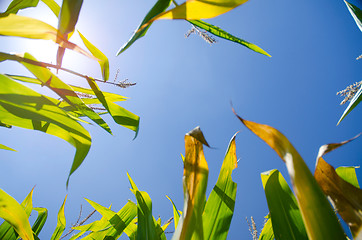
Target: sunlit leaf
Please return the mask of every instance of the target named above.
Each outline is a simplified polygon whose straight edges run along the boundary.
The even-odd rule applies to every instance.
[[[139,191],[139,190],[134,182],[131,178],[129,174],[127,172],[127,175],[131,185],[131,190],[134,194],[137,200],[137,217],[138,221],[137,225],[138,225],[137,229],[136,238],[138,240],[146,240],[159,239],[157,238],[156,229],[156,224],[154,219],[152,215],[152,203],[151,199],[147,193],[143,191]]]
[[[201,0],[187,0],[186,2],[158,15],[143,25],[141,29],[148,26],[151,23],[156,20],[163,19],[182,19],[191,20],[206,19],[215,17],[225,13],[248,1],[249,0],[211,0],[207,1]]]
[[[60,12],[60,6],[53,0],[40,0],[44,3],[49,7],[56,17],[58,17]]]
[[[337,124],[338,125],[353,109],[361,102],[362,98],[362,85],[358,91],[357,91],[342,115]]]
[[[76,23],[77,23],[80,11],[83,1],[84,0],[63,0],[62,5],[60,11],[58,23],[58,34],[61,34],[61,38],[65,39],[69,39],[68,35],[74,31]],[[61,46],[58,48],[57,55],[57,64],[60,68],[62,64],[62,60],[65,52],[65,48]]]
[[[137,221],[138,221],[136,217],[135,219],[133,219],[131,223],[130,223],[124,231],[124,233],[128,236],[130,240],[136,240],[137,226]]]
[[[339,176],[340,177],[347,182],[358,188],[360,188],[360,187],[356,174],[356,168],[360,168],[358,167],[352,166],[346,167],[342,166],[335,169],[336,172]]]
[[[17,11],[27,8],[32,7],[36,7],[38,4],[39,0],[13,0],[9,5],[7,9],[4,13],[0,13],[0,17],[3,17],[9,15],[10,13],[14,13],[15,14],[19,12]]]
[[[14,228],[11,225],[11,224],[5,221],[0,226],[0,239],[2,240],[6,240],[17,239],[18,237],[18,235]],[[34,187],[31,191],[23,201],[21,204],[25,212],[27,217],[29,217],[31,213],[33,206],[32,199]]]
[[[189,20],[190,23],[200,28],[205,30],[210,33],[221,38],[240,44],[254,51],[270,57],[271,57],[268,53],[261,48],[254,44],[246,41],[235,36],[229,33],[218,27],[208,23],[201,20]]]
[[[346,1],[344,1],[349,11],[356,23],[360,30],[362,31],[362,12],[359,8],[352,4]]]
[[[269,214],[267,217],[266,215],[267,220],[263,227],[263,228],[259,236],[258,240],[273,240],[274,238],[274,234],[272,226],[271,217],[270,219]]]
[[[103,227],[108,230],[103,231],[102,236],[103,234],[103,239],[107,239],[109,238],[116,239],[121,235],[124,230],[131,222],[136,216],[137,214],[137,208],[136,204],[130,201],[128,201],[126,205],[117,213],[90,200],[86,199],[103,217],[105,217],[108,222],[108,224],[104,226]]]
[[[203,220],[204,239],[226,239],[234,211],[235,201],[237,188],[237,184],[232,181],[232,172],[237,166],[237,161],[235,139],[236,135],[234,135],[230,142],[221,168],[217,182],[212,191],[208,199],[202,216]]]
[[[136,136],[138,131],[139,125],[139,117],[118,105],[108,100],[99,88],[94,80],[88,77],[87,80],[89,85],[96,95],[99,100],[102,104],[107,110],[114,120],[117,123],[136,132]]]
[[[56,136],[65,140],[71,144],[77,149],[69,176],[79,167],[88,153],[91,143],[91,139],[89,133],[77,122],[68,116],[64,111],[59,108],[50,100],[45,96],[38,93],[22,85],[3,75],[0,75],[0,118],[2,122],[8,124],[24,128],[37,130]]]
[[[154,6],[152,8],[147,14],[135,32],[125,45],[123,45],[117,53],[116,55],[118,56],[120,54],[128,48],[137,40],[145,35],[148,29],[151,25],[153,23],[148,24],[148,26],[141,29],[140,28],[154,17],[159,14],[165,11],[169,6],[171,2],[171,0],[158,0]]]
[[[32,227],[33,232],[37,237],[38,235],[42,229],[47,219],[48,214],[48,210],[45,208],[34,208],[32,209],[38,212],[38,216],[35,222]]]
[[[344,232],[331,206],[302,158],[286,137],[279,131],[267,125],[260,124],[243,119],[237,115],[236,115],[243,124],[272,148],[286,164],[288,171],[303,219],[309,239],[345,239]]]
[[[87,48],[93,55],[93,56],[97,58],[99,63],[101,67],[102,75],[104,81],[107,81],[109,78],[109,61],[107,57],[97,48],[90,42],[78,31],[79,34],[83,42]]]
[[[58,240],[60,238],[64,231],[66,226],[66,221],[64,212],[64,208],[67,197],[68,196],[66,196],[60,209],[58,213],[57,220],[57,225],[55,230],[51,238],[51,240]]]
[[[203,230],[203,220],[202,215],[206,198],[206,191],[208,176],[208,166],[203,153],[203,144],[202,142],[207,143],[199,127],[186,134],[185,137],[185,154],[183,178],[184,194],[184,207],[182,216],[179,221],[177,228],[173,236],[173,239],[204,239]]]
[[[173,213],[174,223],[175,231],[177,227],[179,221],[180,215],[174,203],[171,198],[169,198],[166,194],[166,196],[170,201],[172,203],[173,209]]]
[[[0,149],[8,150],[12,151],[16,151],[15,152],[17,151],[13,149],[2,144],[0,144]]]
[[[323,159],[322,156],[327,153],[349,142],[354,139],[338,143],[324,145],[320,148],[317,159],[316,169],[314,174],[315,178],[321,187],[324,193],[332,200],[337,211],[342,218],[349,226],[354,237],[358,236],[362,237],[361,233],[362,227],[362,190],[345,181],[336,173],[334,168]]]
[[[67,48],[80,53],[86,56],[95,60],[99,60],[75,44],[70,42],[65,38],[63,38],[57,29],[46,23],[36,19],[28,17],[12,14],[8,15],[8,16],[0,18],[0,35],[20,37],[34,39],[51,40],[57,43],[62,47]]]
[[[261,174],[261,177],[270,213],[270,215],[273,231],[272,231],[276,240],[280,239],[308,239],[306,231],[298,205],[297,201],[294,196],[287,183],[283,177],[278,170],[270,170],[272,171],[265,172]]]
[[[2,218],[11,225],[23,240],[34,240],[32,230],[30,224],[28,220],[28,217],[22,206],[13,198],[0,188],[0,218]]]

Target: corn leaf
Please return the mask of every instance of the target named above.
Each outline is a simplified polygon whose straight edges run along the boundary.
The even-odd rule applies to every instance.
[[[64,211],[65,204],[67,197],[68,196],[66,196],[60,209],[59,210],[57,218],[57,225],[55,230],[51,238],[51,240],[58,240],[60,238],[64,231],[66,226],[66,221]]]
[[[190,23],[200,28],[205,30],[210,33],[221,38],[240,44],[258,53],[271,57],[268,53],[258,46],[252,43],[248,42],[233,35],[229,33],[218,27],[208,23],[201,20],[189,20]]]
[[[149,21],[154,17],[163,12],[168,8],[171,2],[171,0],[158,0],[154,6],[152,8],[147,14],[135,32],[125,45],[123,45],[117,53],[116,56],[120,54],[128,48],[137,40],[145,35],[152,23],[148,24],[147,27],[141,27]]]
[[[48,214],[48,210],[45,208],[34,208],[32,209],[38,212],[38,216],[35,222],[32,227],[32,228],[34,235],[38,236],[44,225],[47,219]]]
[[[321,187],[323,191],[333,202],[336,209],[343,220],[347,223],[351,230],[353,236],[356,238],[357,236],[362,237],[361,233],[362,227],[362,190],[345,181],[336,173],[334,168],[323,159],[322,156],[331,151],[351,141],[356,138],[354,138],[340,143],[336,143],[324,145],[320,148],[317,159],[316,169],[314,174],[315,178]]]
[[[8,150],[12,151],[16,151],[15,152],[17,151],[13,149],[2,144],[0,144],[0,149]]]
[[[76,152],[70,173],[68,177],[68,182],[70,176],[81,164],[88,153],[91,143],[91,139],[89,133],[77,122],[68,116],[64,111],[59,108],[50,100],[45,96],[38,93],[22,85],[3,75],[0,75],[0,118],[2,122],[19,127],[41,131],[58,137],[64,139],[76,148]]]
[[[93,56],[97,58],[101,68],[103,80],[106,81],[109,79],[109,61],[107,57],[97,48],[90,42],[78,31],[79,34],[83,42],[87,48],[92,54]]]
[[[23,240],[34,240],[33,235],[31,227],[26,213],[22,206],[13,198],[0,188],[0,218],[2,218],[11,225]]]
[[[109,238],[114,239],[118,239],[118,237],[122,234],[124,230],[131,222],[135,217],[137,214],[137,208],[136,204],[130,201],[117,213],[90,200],[86,199],[108,222],[106,226],[103,227],[108,230],[104,230],[102,234],[104,234],[102,239],[107,239]]]
[[[184,19],[191,20],[206,19],[215,17],[225,13],[248,1],[249,0],[211,0],[207,1],[201,0],[187,0],[186,2],[158,15],[152,19],[147,23],[142,26],[147,27],[151,23],[156,20],[163,19]]]
[[[137,227],[137,223],[138,219],[136,218],[132,220],[132,221],[127,227],[124,231],[124,233],[128,236],[130,240],[136,240]]]
[[[237,161],[235,139],[236,135],[234,135],[231,140],[226,153],[219,175],[217,182],[212,191],[206,203],[203,215],[202,214],[203,223],[204,239],[226,239],[234,211],[235,201],[237,188],[237,184],[232,181],[232,172],[237,166]]]
[[[53,12],[56,17],[59,17],[60,10],[60,6],[53,0],[40,0],[47,5],[49,9]]]
[[[342,166],[335,169],[336,172],[339,176],[340,177],[347,182],[351,184],[357,188],[361,188],[360,187],[356,174],[356,168],[360,168],[358,167],[351,166],[347,167]]]
[[[0,226],[0,239],[5,240],[17,239],[18,235],[14,228],[11,225],[11,224],[5,221]],[[32,199],[34,187],[31,191],[23,201],[21,204],[28,218],[30,216],[32,209],[33,206]]]
[[[338,125],[353,109],[361,102],[362,98],[362,85],[360,88],[351,100],[349,104],[342,115],[337,124]]]
[[[360,30],[362,31],[362,12],[359,8],[352,4],[346,1],[344,1],[349,11],[356,23]]]
[[[18,11],[26,8],[35,7],[38,5],[39,0],[13,0],[9,5],[7,9],[4,13],[0,13],[0,17],[3,17],[8,15],[11,13],[15,14],[19,12]]]
[[[274,237],[274,233],[273,231],[271,219],[269,215],[268,215],[264,218],[267,218],[267,220],[263,227],[263,228],[259,236],[258,240],[271,240],[275,239]]]
[[[118,105],[108,100],[99,88],[96,83],[92,78],[87,77],[88,84],[96,95],[99,100],[106,109],[110,115],[111,115],[115,122],[119,124],[136,132],[136,136],[137,136],[139,125],[139,117]]]
[[[152,203],[151,199],[147,193],[143,191],[139,191],[139,190],[132,179],[131,178],[129,174],[127,173],[128,178],[131,185],[131,190],[135,196],[137,200],[137,213],[138,225],[137,229],[136,238],[138,240],[144,240],[159,239],[157,238],[156,229],[156,222],[153,217],[152,214]]]
[[[180,215],[174,203],[171,198],[169,198],[166,194],[166,196],[170,201],[172,203],[173,209],[173,213],[174,225],[176,231],[177,226],[179,221]]]
[[[272,171],[265,172],[261,174],[261,177],[270,213],[270,217],[272,225],[274,236],[276,240],[281,239],[308,239],[306,231],[304,226],[302,217],[296,200],[286,181],[285,180],[278,170],[270,170]]]
[[[293,187],[308,235],[309,239],[345,239],[344,232],[333,210],[304,161],[296,150],[286,137],[279,131],[267,125],[260,124],[243,119],[237,115],[236,115],[245,126],[270,146],[286,164],[291,180]]]
[[[174,235],[172,239],[204,239],[203,228],[203,220],[202,215],[206,198],[205,194],[207,185],[208,175],[208,166],[203,153],[203,144],[208,145],[201,130],[197,127],[185,135],[185,148],[184,171],[183,175],[184,197],[184,207],[182,216],[179,221]]]
[[[99,60],[75,44],[70,42],[60,34],[58,30],[46,23],[36,19],[28,17],[13,14],[9,14],[8,16],[0,18],[0,35],[9,36],[13,36],[34,39],[51,40],[57,43],[62,47],[67,48],[82,54],[92,59]]]

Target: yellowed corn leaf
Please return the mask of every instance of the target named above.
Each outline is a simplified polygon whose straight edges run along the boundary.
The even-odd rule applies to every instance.
[[[336,173],[335,169],[322,158],[323,155],[353,140],[358,136],[354,138],[340,143],[336,143],[328,144],[324,145],[320,148],[317,160],[316,169],[314,174],[315,178],[325,194],[330,197],[337,211],[342,218],[349,226],[354,237],[355,238],[361,234],[362,226],[362,190],[345,181]]]
[[[80,53],[88,57],[98,61],[99,60],[75,44],[70,42],[59,33],[57,29],[46,23],[36,19],[28,17],[12,14],[11,14],[6,17],[0,18],[0,35],[20,37],[34,39],[51,40],[57,43],[62,47],[67,48]]]

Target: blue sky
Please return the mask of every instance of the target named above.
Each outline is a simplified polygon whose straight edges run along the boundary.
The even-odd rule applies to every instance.
[[[66,194],[68,198],[66,205],[67,224],[74,223],[77,219],[81,204],[85,214],[93,210],[83,198],[88,198],[104,206],[112,205],[114,210],[118,210],[130,199],[134,200],[126,175],[127,171],[140,189],[148,192],[153,201],[153,213],[155,217],[161,216],[163,222],[172,216],[172,207],[165,195],[170,196],[180,210],[183,206],[182,176],[183,168],[180,154],[184,153],[184,134],[200,125],[208,142],[215,149],[205,149],[205,156],[209,165],[209,176],[208,195],[216,182],[228,142],[235,132],[240,131],[236,139],[239,167],[233,172],[233,179],[238,185],[236,204],[228,239],[251,239],[245,217],[253,216],[259,229],[268,211],[259,173],[272,169],[279,169],[285,178],[289,180],[284,164],[268,146],[248,131],[232,113],[230,101],[240,116],[253,121],[270,125],[278,129],[288,137],[313,171],[318,148],[324,144],[346,140],[361,132],[362,109],[359,105],[338,127],[337,122],[347,105],[339,106],[341,99],[336,92],[361,79],[361,62],[354,59],[361,54],[361,34],[343,1],[300,1],[289,3],[278,0],[270,1],[252,0],[228,13],[207,21],[239,37],[258,45],[271,54],[272,58],[253,52],[243,46],[219,39],[216,44],[210,45],[194,34],[185,40],[184,34],[192,27],[186,22],[165,20],[154,22],[146,36],[116,58],[115,53],[130,37],[155,1],[111,1],[84,1],[77,29],[108,56],[110,61],[111,82],[119,68],[118,80],[128,78],[130,82],[137,82],[136,86],[124,90],[101,86],[102,90],[114,91],[131,99],[120,104],[141,117],[139,135],[134,141],[132,132],[113,123],[110,117],[105,118],[112,128],[113,137],[97,126],[86,126],[92,135],[93,143],[88,156],[81,167],[72,175],[68,192],[65,185],[75,151],[67,142],[45,134],[17,128],[0,130],[0,142],[19,151],[17,152],[1,151],[0,187],[21,202],[35,184],[34,205],[49,208],[48,220],[40,239],[49,239],[55,228],[57,212]],[[30,52],[41,60],[55,62],[56,46],[49,42],[0,37],[0,45],[3,52]],[[360,165],[362,153],[361,138],[327,155],[325,159],[335,167],[343,165]],[[65,67],[99,78],[101,74],[97,63],[67,50],[63,63]],[[39,3],[39,8],[24,10],[21,14],[41,19],[56,26],[56,18],[45,8],[43,3]],[[15,63],[0,63],[0,73],[28,74],[25,68]],[[84,80],[62,73],[61,77],[65,81],[86,86]],[[10,1],[0,1],[0,10],[4,11]],[[80,44],[78,35],[70,39]]]

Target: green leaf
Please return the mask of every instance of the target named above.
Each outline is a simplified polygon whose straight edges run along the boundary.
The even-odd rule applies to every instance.
[[[173,209],[173,213],[174,223],[175,231],[177,227],[179,221],[180,215],[174,203],[171,198],[169,198],[166,194],[166,196],[170,201],[172,203]]]
[[[51,40],[57,43],[62,47],[67,48],[80,53],[92,59],[99,60],[90,54],[75,44],[68,41],[67,38],[62,37],[62,34],[56,29],[50,25],[46,23],[36,19],[28,17],[13,14],[9,14],[8,16],[0,18],[0,35],[20,37],[34,39]]]
[[[286,164],[288,171],[303,219],[308,236],[311,239],[344,239],[345,237],[344,232],[331,206],[304,161],[296,150],[286,137],[279,131],[267,125],[260,124],[250,121],[248,121],[236,115],[245,126],[270,146]]]
[[[76,153],[73,161],[72,168],[68,177],[81,165],[89,150],[91,143],[91,139],[89,133],[77,122],[68,116],[64,111],[59,108],[50,100],[45,96],[38,93],[22,85],[3,75],[0,75],[0,118],[2,122],[19,127],[41,131],[58,137],[64,139],[76,148]]]
[[[14,228],[7,222],[5,220],[0,226],[0,239],[2,240],[6,240],[17,239],[18,237],[18,235]],[[32,199],[34,187],[31,191],[23,201],[21,204],[28,218],[30,216],[32,209],[33,206]]]
[[[361,102],[362,98],[362,85],[360,88],[351,100],[349,104],[342,115],[337,124],[338,125],[352,110]]]
[[[137,40],[145,35],[151,25],[151,22],[148,26],[141,29],[140,28],[154,17],[159,14],[165,11],[169,6],[171,2],[171,0],[158,0],[154,6],[152,8],[147,14],[135,32],[125,45],[123,45],[119,50],[116,55],[117,56],[127,49],[128,48]]]
[[[183,177],[184,195],[184,207],[182,216],[179,221],[177,228],[172,239],[204,239],[203,228],[203,221],[202,214],[204,209],[206,198],[206,191],[208,176],[208,165],[203,153],[203,143],[207,143],[203,136],[202,131],[198,127],[185,135],[185,148],[184,171]]]
[[[48,210],[45,208],[34,208],[32,209],[38,212],[38,216],[35,222],[32,227],[33,233],[37,236],[38,236],[44,225],[47,219],[48,214]]]
[[[136,137],[138,132],[139,126],[139,117],[109,100],[107,98],[102,92],[97,85],[95,81],[91,78],[87,77],[88,84],[96,95],[99,100],[106,109],[110,115],[111,115],[115,122],[119,124],[136,132]]]
[[[59,210],[57,218],[57,225],[55,230],[51,238],[51,240],[58,240],[60,238],[64,231],[66,226],[66,221],[64,212],[64,208],[67,197],[68,196],[66,196]]]
[[[0,13],[0,17],[3,17],[8,15],[11,13],[16,14],[20,10],[31,7],[36,7],[38,4],[39,0],[13,0],[9,5],[7,9],[4,13]]]
[[[274,233],[273,231],[271,219],[269,215],[268,215],[264,218],[267,218],[267,220],[263,227],[263,228],[259,236],[258,240],[274,240]]]
[[[347,223],[351,230],[352,234],[355,239],[360,239],[362,236],[362,190],[345,181],[336,173],[334,168],[323,159],[322,156],[331,151],[353,140],[359,136],[359,135],[354,138],[340,143],[335,143],[323,145],[320,149],[318,154],[316,167],[314,175],[316,180],[322,189],[325,194],[329,197],[333,203],[337,211],[344,221]]]
[[[107,81],[109,78],[109,61],[107,57],[97,48],[90,42],[78,31],[79,34],[83,42],[87,48],[92,54],[92,55],[98,59],[99,59],[98,61],[101,67],[102,75],[104,81]]]
[[[147,193],[143,191],[139,191],[133,180],[131,178],[129,174],[127,173],[128,178],[131,185],[131,190],[134,194],[137,200],[137,213],[138,225],[137,229],[136,238],[138,240],[148,240],[159,239],[157,238],[156,227],[156,223],[152,215],[152,203],[151,199]]]
[[[351,184],[357,188],[360,188],[356,174],[356,168],[359,168],[359,166],[355,167],[356,166],[352,166],[346,167],[342,166],[335,169],[336,172],[339,176],[340,177],[347,182]]]
[[[13,198],[0,188],[0,218],[2,218],[11,225],[23,240],[34,240],[33,236],[32,231],[30,224],[28,220],[28,217],[22,206]]]
[[[13,149],[2,144],[0,144],[0,149],[8,150],[12,151],[16,151],[15,152],[17,151]]]
[[[103,226],[98,227],[104,227],[105,230],[102,231],[102,239],[107,239],[109,238],[114,239],[118,239],[125,229],[132,221],[136,217],[137,213],[137,208],[136,204],[129,200],[126,205],[117,213],[90,200],[86,199],[92,206],[95,209],[107,220],[107,224]],[[99,236],[95,237],[94,235],[90,237],[97,238],[98,240]]]
[[[349,11],[356,23],[360,30],[362,31],[362,12],[359,8],[352,4],[346,1],[344,1]]]
[[[54,14],[57,18],[59,16],[60,10],[60,6],[53,0],[40,0],[44,3],[45,3]]]
[[[308,239],[306,231],[304,226],[302,217],[299,209],[297,201],[294,196],[287,183],[283,177],[278,170],[271,170],[261,174],[261,177],[270,213],[270,217],[272,225],[274,236],[276,240],[281,239]]]
[[[201,20],[189,20],[190,23],[200,28],[201,28],[214,35],[227,40],[240,44],[254,51],[267,56],[270,57],[272,56],[268,54],[268,53],[261,48],[254,44],[246,41],[235,36],[229,33],[218,27],[208,23]]]
[[[237,161],[235,139],[236,135],[234,135],[231,140],[226,153],[219,175],[217,182],[212,191],[208,199],[202,216],[203,220],[204,239],[226,239],[234,211],[235,201],[237,188],[237,184],[232,181],[232,172],[237,166]]]

